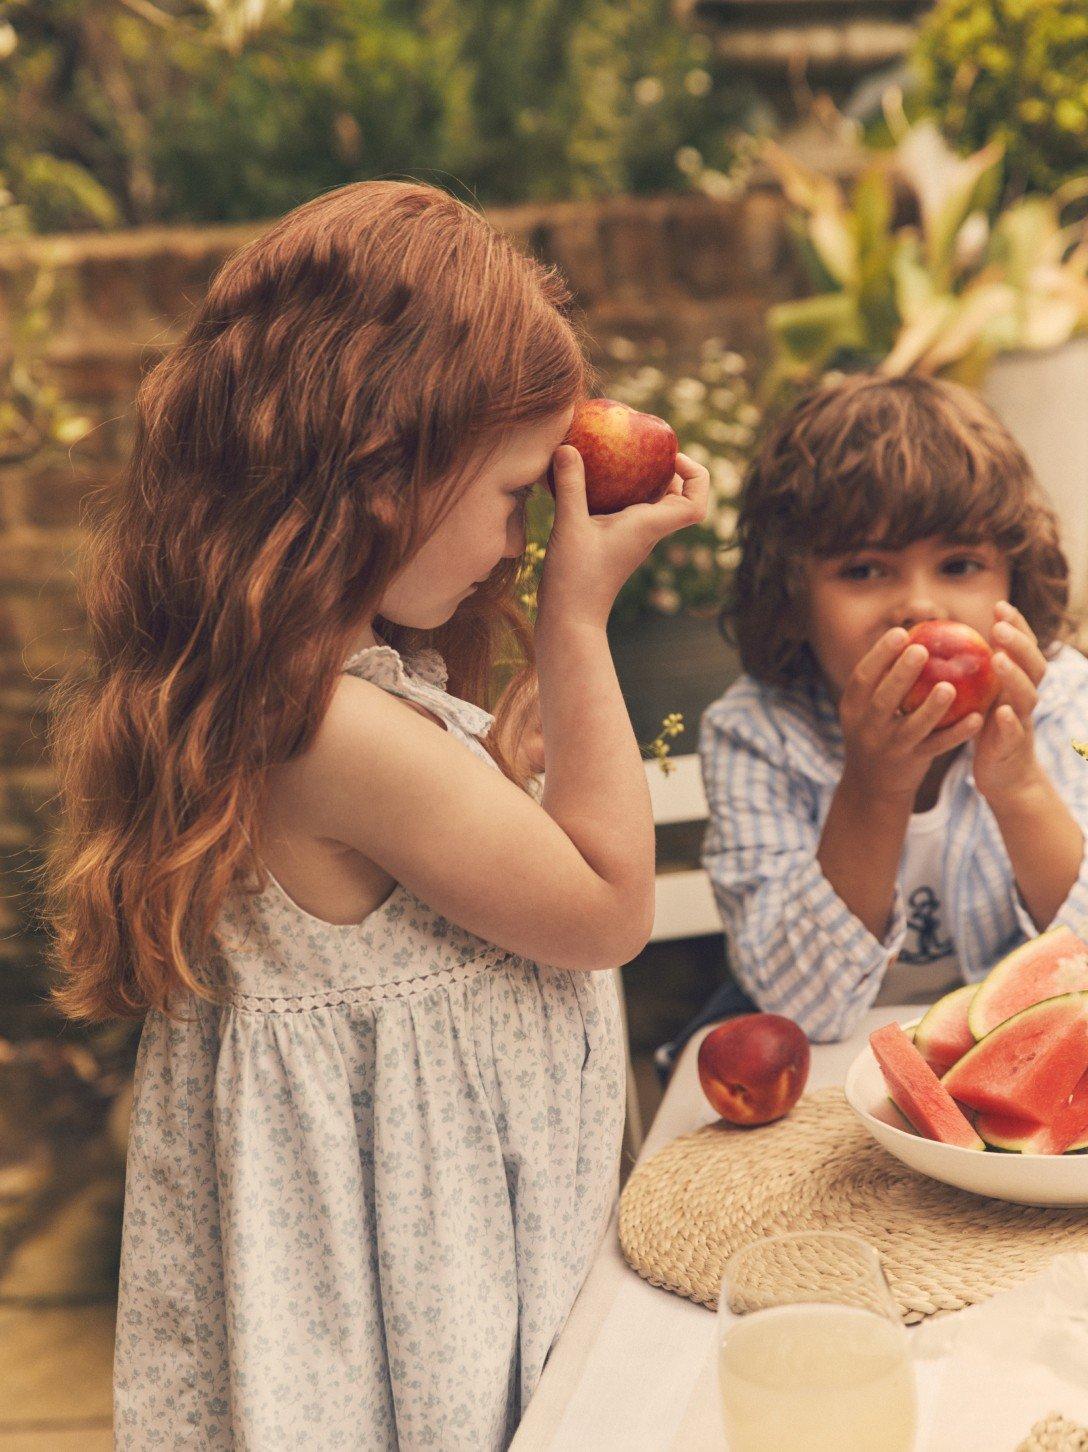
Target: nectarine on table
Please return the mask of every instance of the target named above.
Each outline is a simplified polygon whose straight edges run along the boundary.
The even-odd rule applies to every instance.
[[[784,1116],[798,1102],[807,1080],[810,1064],[810,1044],[798,1024],[783,1015],[755,1013],[736,1017],[712,1029],[700,1046],[697,1065],[701,1086],[709,1102],[721,1117],[736,1125],[760,1125]]]

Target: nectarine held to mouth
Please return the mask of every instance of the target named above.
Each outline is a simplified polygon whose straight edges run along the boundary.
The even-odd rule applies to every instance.
[[[613,513],[638,502],[654,503],[664,495],[674,475],[678,443],[676,432],[664,420],[607,398],[589,400],[577,408],[564,443],[574,446],[581,456],[585,471],[588,510],[593,514]],[[549,472],[548,484],[554,495],[554,486]]]
[[[766,1013],[752,1013],[731,1019],[711,1030],[700,1046],[697,1065],[702,1090],[717,1113],[732,1124],[747,1126],[767,1123],[785,1115],[796,1103],[804,1089],[810,1066],[810,1046],[804,1033],[796,1023],[784,1016]]]
[[[956,694],[937,729],[944,729],[976,710],[984,716],[998,695],[1000,683],[993,665],[993,653],[987,641],[971,627],[956,621],[923,621],[908,632],[908,644],[919,643],[928,650],[929,656],[918,678],[903,700],[903,709],[908,713],[920,707],[937,683],[948,681],[955,687]]]

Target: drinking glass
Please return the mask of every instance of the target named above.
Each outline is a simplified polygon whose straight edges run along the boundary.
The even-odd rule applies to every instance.
[[[916,1391],[908,1339],[876,1251],[861,1239],[839,1232],[801,1232],[765,1237],[735,1252],[725,1268],[718,1310],[718,1360],[724,1422],[729,1452],[779,1452],[802,1448],[809,1452],[910,1452],[915,1443]]]

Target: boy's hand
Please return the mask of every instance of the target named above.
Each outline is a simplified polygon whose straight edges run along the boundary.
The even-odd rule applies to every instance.
[[[900,627],[886,632],[857,665],[845,687],[839,706],[845,749],[843,780],[855,794],[876,800],[913,799],[933,759],[972,738],[984,724],[977,711],[941,731],[935,729],[955,695],[954,687],[946,682],[935,685],[922,705],[909,714],[902,714],[902,703],[929,657],[924,645],[907,645],[907,632]]]
[[[1034,752],[1032,716],[1037,700],[1037,691],[1045,673],[1047,663],[1023,614],[1004,600],[994,609],[997,618],[990,637],[995,650],[994,663],[1002,688],[979,734],[975,748],[974,779],[981,794],[994,807],[1007,804],[1038,786],[1041,772]]]

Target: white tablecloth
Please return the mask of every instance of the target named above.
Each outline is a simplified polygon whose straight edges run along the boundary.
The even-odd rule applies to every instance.
[[[627,1266],[620,1251],[615,1217],[567,1324],[555,1346],[512,1446],[513,1452],[722,1452],[725,1445],[718,1402],[714,1340],[715,1316],[705,1308],[649,1285]],[[640,1155],[640,1164],[674,1138],[713,1121],[716,1116],[701,1092],[695,1068],[701,1032],[688,1043]],[[873,1029],[893,1018],[905,1023],[918,1015],[917,1006],[872,1009],[855,1035],[841,1044],[813,1045],[809,1089],[843,1083],[847,1069]],[[917,1365],[919,1393],[919,1447],[928,1452],[970,1452],[959,1434],[953,1447],[933,1422],[948,1397],[949,1365],[922,1362]],[[981,1432],[977,1452],[1011,1452],[1033,1422],[1053,1409],[1027,1395],[1026,1404],[1010,1410],[1001,1432]],[[984,1386],[969,1391],[986,1399]],[[1058,1406],[1068,1416],[1080,1409]],[[952,1319],[977,1314],[981,1307]]]

